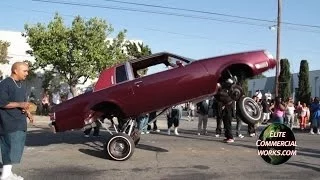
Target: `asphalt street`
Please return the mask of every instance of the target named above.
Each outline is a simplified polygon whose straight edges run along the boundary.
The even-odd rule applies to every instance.
[[[52,180],[57,179],[62,180],[95,179],[93,180],[118,179],[170,179],[174,180],[213,179],[320,179],[320,135],[311,135],[307,133],[295,132],[298,148],[297,156],[293,156],[287,163],[277,166],[268,164],[263,161],[261,157],[257,155],[256,137],[248,137],[245,132],[247,128],[245,124],[242,128],[245,136],[243,139],[236,138],[234,143],[230,144],[222,143],[223,137],[214,138],[215,120],[210,118],[208,124],[209,135],[205,136],[199,136],[196,134],[197,124],[197,120],[191,121],[182,120],[180,123],[180,136],[171,135],[169,137],[166,133],[166,120],[159,117],[158,124],[162,132],[143,135],[139,144],[136,148],[132,157],[126,161],[119,162],[106,159],[103,151],[103,145],[107,136],[107,132],[103,130],[102,137],[96,137],[84,138],[81,131],[71,131],[54,134],[50,132],[47,125],[49,121],[47,117],[36,117],[37,122],[33,125],[29,125],[28,133],[24,156],[20,165],[14,166],[13,171],[22,176],[27,180]]]

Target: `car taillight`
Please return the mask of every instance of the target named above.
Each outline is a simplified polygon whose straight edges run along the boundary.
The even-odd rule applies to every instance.
[[[265,50],[264,53],[268,58],[269,59],[274,59],[273,55],[268,51]]]

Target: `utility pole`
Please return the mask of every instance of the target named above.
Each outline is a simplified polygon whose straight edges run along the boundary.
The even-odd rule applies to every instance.
[[[280,63],[280,33],[281,17],[281,11],[282,7],[281,9],[282,0],[278,0],[278,8],[277,25],[277,40],[276,59],[277,63],[276,67],[275,84],[275,96],[277,97],[279,93],[279,79]]]

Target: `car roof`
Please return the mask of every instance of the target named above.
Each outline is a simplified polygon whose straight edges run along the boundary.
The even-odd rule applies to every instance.
[[[179,55],[167,52],[161,52],[157,53],[141,57],[142,58],[132,59],[127,62],[131,63],[133,68],[140,69],[150,66],[162,63],[166,63],[169,57],[173,57],[173,58],[184,61],[188,63],[192,61],[194,61],[190,58],[184,57]],[[168,64],[169,63],[165,64],[168,65]]]
[[[166,57],[174,57],[174,58],[190,62],[191,61],[193,61],[193,59],[185,57],[175,54],[167,52],[161,52],[157,53],[141,57],[142,58],[133,59],[129,60],[130,63],[134,63],[140,61],[142,61],[150,59],[154,59]]]

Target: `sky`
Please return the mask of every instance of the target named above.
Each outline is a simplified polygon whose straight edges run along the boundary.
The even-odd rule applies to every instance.
[[[277,24],[273,22],[256,21],[225,16],[157,8],[112,2],[105,0],[45,0],[53,2],[65,2],[92,5],[105,8],[87,7],[26,0],[0,0],[0,30],[19,31],[24,31],[24,24],[48,23],[53,17],[55,12],[60,13],[68,26],[72,21],[74,16],[79,15],[86,18],[97,17],[104,19],[113,26],[115,30],[112,36],[125,29],[127,30],[127,38],[141,40],[150,47],[153,53],[166,51],[194,59],[198,59],[238,52],[262,49],[267,50],[276,56],[276,37],[277,32],[270,27]],[[300,60],[308,60],[310,70],[318,70],[320,54],[319,46],[320,42],[320,10],[320,0],[303,1],[299,0],[282,0],[282,22],[281,29],[280,58],[287,58],[291,65],[291,71],[295,73],[299,71]],[[187,0],[118,0],[126,2],[146,4],[194,10],[266,20],[277,21],[277,0],[258,1],[254,0]],[[135,9],[139,11],[148,11],[174,14],[178,14],[178,16],[112,9],[110,7]],[[271,70],[265,73],[266,76],[274,76],[276,70]],[[288,23],[310,25],[315,27],[289,25]]]

